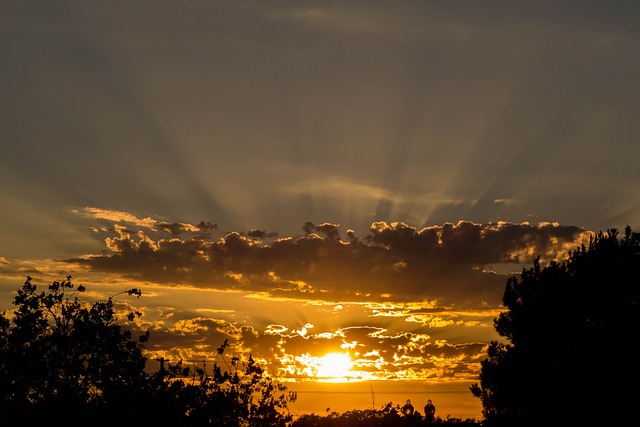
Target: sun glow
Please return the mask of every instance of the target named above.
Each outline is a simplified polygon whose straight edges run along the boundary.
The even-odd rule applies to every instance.
[[[344,381],[353,375],[352,374],[351,370],[353,366],[353,362],[348,354],[339,352],[331,352],[318,359],[317,370],[317,378],[333,381]]]

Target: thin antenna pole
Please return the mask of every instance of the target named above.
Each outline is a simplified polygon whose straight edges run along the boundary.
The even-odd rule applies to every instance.
[[[370,385],[371,394],[372,400],[372,410],[375,410],[375,398],[373,388],[371,383]]]

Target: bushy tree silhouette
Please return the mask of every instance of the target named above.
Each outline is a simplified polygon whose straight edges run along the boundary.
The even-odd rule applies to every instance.
[[[46,292],[38,292],[28,276],[13,303],[17,306],[11,322],[4,314],[0,315],[0,418],[3,423],[12,425],[16,422],[51,420],[63,416],[65,420],[84,421],[89,415],[108,414],[115,408],[120,414],[135,411],[135,399],[147,387],[147,379],[144,373],[145,360],[140,346],[148,339],[148,332],[133,340],[131,332],[122,329],[116,318],[113,299],[91,305],[82,304],[76,295],[85,291],[83,286],[74,287],[68,275],[65,281],[55,281]],[[139,296],[140,290],[132,289],[122,293]],[[141,313],[129,311],[128,319],[132,320]]]
[[[512,426],[549,425],[551,418],[560,425],[613,425],[618,422],[628,425],[639,417],[634,408],[639,376],[637,342],[640,324],[640,239],[629,226],[620,240],[616,229],[594,235],[589,244],[571,251],[564,263],[552,262],[542,268],[539,258],[535,260],[533,267],[508,280],[502,300],[507,310],[496,318],[494,324],[496,330],[508,343],[491,342],[482,364],[479,382],[471,386],[472,393],[482,401],[485,424],[489,426]]]
[[[46,291],[38,292],[29,276],[13,301],[16,308],[12,315],[0,314],[0,425],[63,423],[68,426],[124,423],[128,425],[161,423],[177,426],[214,426],[284,427],[291,419],[286,406],[296,398],[295,393],[285,394],[286,387],[274,382],[251,358],[245,363],[235,356],[227,363],[224,355],[228,342],[217,349],[224,362],[224,367],[215,363],[211,374],[200,368],[193,371],[179,363],[153,374],[146,373],[143,346],[150,334],[146,331],[136,338],[118,322],[113,297],[91,304],[82,301],[76,296],[86,290],[82,285],[74,287],[69,276],[63,281],[55,281]],[[140,297],[142,291],[130,288],[121,294]],[[127,320],[132,321],[142,313],[128,309]],[[182,377],[192,378],[187,384]]]

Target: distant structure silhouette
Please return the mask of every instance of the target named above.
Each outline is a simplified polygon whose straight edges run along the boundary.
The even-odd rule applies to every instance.
[[[407,399],[405,404],[402,408],[402,412],[404,416],[412,416],[414,412],[414,406],[411,404],[410,399]]]
[[[433,404],[431,399],[428,399],[426,404],[424,408],[425,416],[426,420],[430,422],[434,420],[435,412],[436,408]]]

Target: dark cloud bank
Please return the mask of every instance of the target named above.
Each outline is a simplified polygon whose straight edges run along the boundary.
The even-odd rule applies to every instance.
[[[284,238],[261,230],[245,232],[230,232],[216,237],[217,227],[180,226],[142,227],[136,230],[117,225],[112,229],[118,235],[105,238],[108,252],[65,261],[89,267],[92,271],[117,273],[129,278],[171,285],[186,285],[214,289],[233,289],[267,293],[272,296],[339,301],[380,300],[403,301],[425,299],[436,299],[475,304],[490,298],[497,304],[505,283],[505,272],[499,273],[500,266],[508,265],[517,270],[530,265],[536,256],[541,256],[542,260],[563,259],[589,237],[589,233],[579,227],[545,223],[534,225],[526,223],[493,223],[483,224],[462,221],[418,229],[402,222],[374,222],[366,236],[358,238],[352,230],[341,231],[337,224],[325,223],[318,225],[307,222],[302,226],[303,234]],[[170,238],[163,238],[162,232],[171,234]]]

